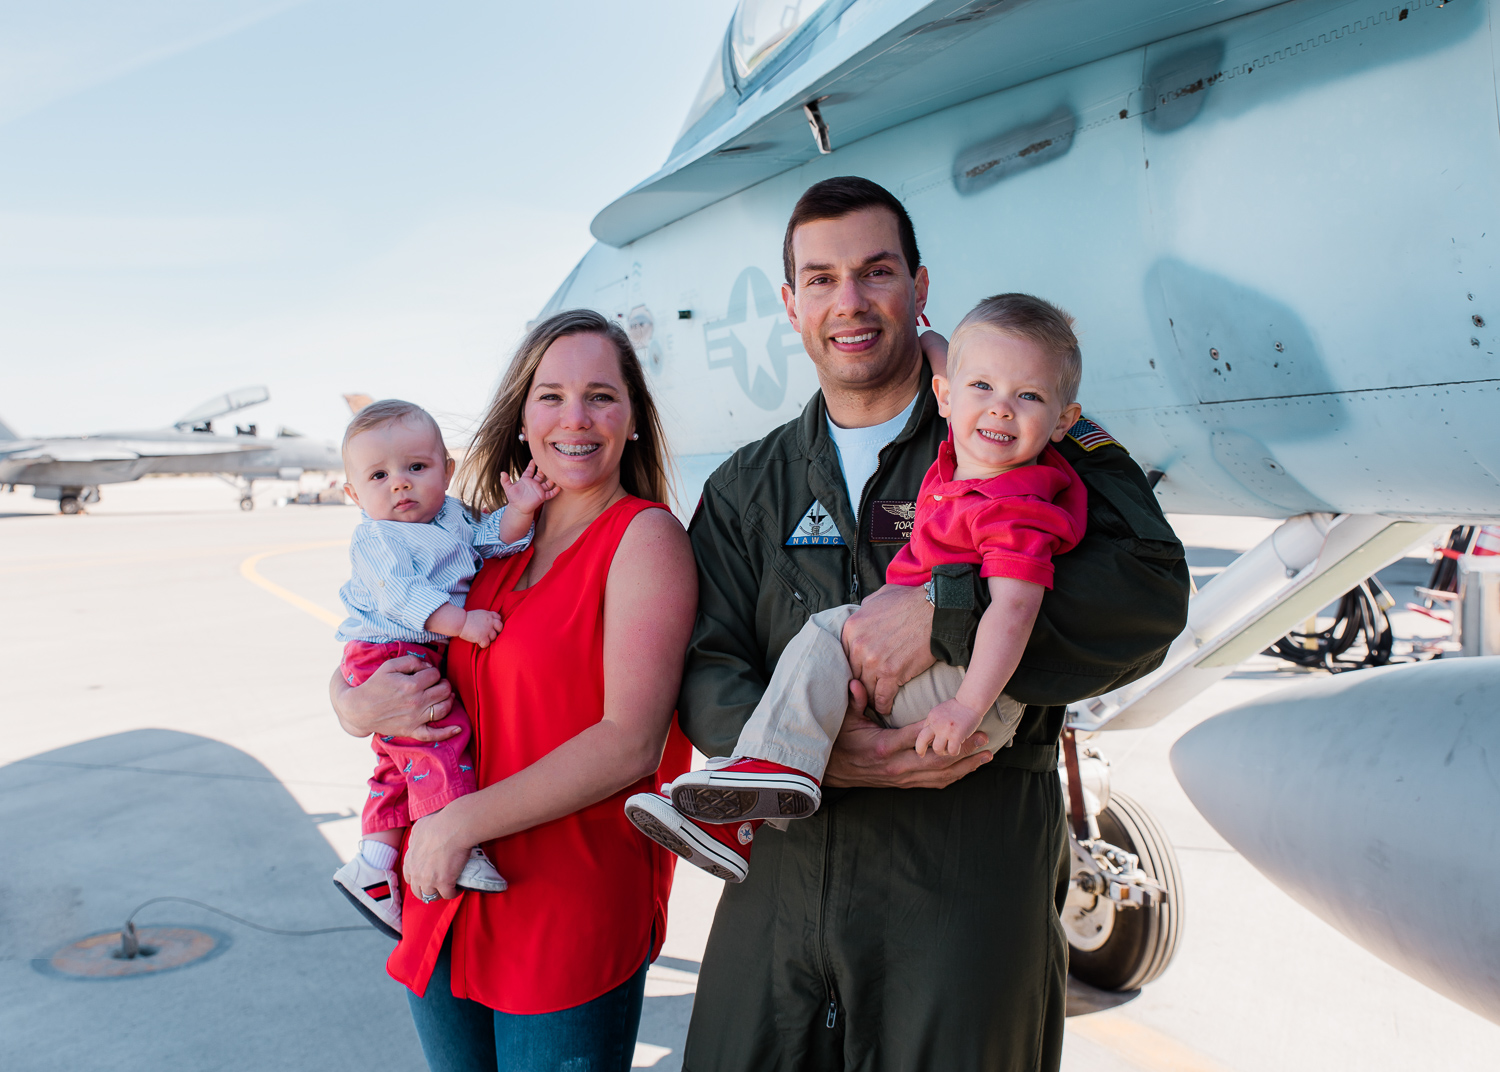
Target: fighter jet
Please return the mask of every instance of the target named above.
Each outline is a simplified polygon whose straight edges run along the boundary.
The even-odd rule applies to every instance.
[[[38,439],[25,439],[0,421],[0,485],[31,485],[36,498],[57,500],[62,514],[77,514],[83,504],[99,501],[99,485],[134,481],[150,473],[209,473],[224,476],[239,490],[241,510],[253,510],[253,484],[256,479],[298,480],[304,472],[340,472],[343,464],[337,446],[283,428],[274,436],[259,436],[256,424],[237,425],[233,437],[215,433],[214,420],[269,400],[269,391],[262,385],[230,391],[196,407],[166,429]]]
[[[989,293],[1028,290],[1077,315],[1085,354],[1084,413],[1130,449],[1170,511],[1288,518],[1282,528],[1194,595],[1188,628],[1155,674],[1074,708],[1070,724],[1082,734],[1155,723],[1332,600],[1447,525],[1500,517],[1500,339],[1500,146],[1495,99],[1498,0],[740,0],[664,167],[597,213],[592,247],[542,312],[591,305],[625,324],[662,401],[686,472],[701,477],[731,450],[795,416],[817,383],[778,297],[782,229],[797,196],[817,179],[861,174],[896,192],[911,212],[933,283],[927,314],[941,330]],[[1500,659],[1362,671],[1367,686],[1298,685],[1266,709],[1227,713],[1188,734],[1174,755],[1179,777],[1198,807],[1247,858],[1309,907],[1399,968],[1500,1022],[1500,914],[1493,907],[1500,882],[1500,785],[1484,756],[1500,753]],[[1172,960],[1183,898],[1170,845],[1139,805],[1111,792],[1095,737],[1075,768],[1088,823],[1075,822],[1073,886],[1065,916],[1075,971],[1100,986],[1128,989],[1151,981]]]

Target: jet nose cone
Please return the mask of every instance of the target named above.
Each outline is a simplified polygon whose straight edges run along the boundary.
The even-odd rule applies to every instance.
[[[1228,842],[1295,899],[1384,960],[1479,1014],[1500,1023],[1500,803],[1500,661],[1499,657],[1452,660],[1359,672],[1305,682],[1207,720],[1181,738],[1170,753],[1173,769],[1192,802]]]

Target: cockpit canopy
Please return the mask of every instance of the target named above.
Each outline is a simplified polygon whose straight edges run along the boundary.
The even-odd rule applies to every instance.
[[[739,0],[724,39],[710,64],[702,84],[690,108],[679,136],[683,137],[720,102],[731,88],[739,95],[748,89],[757,71],[788,42],[795,33],[816,12],[835,0]],[[849,0],[842,0],[838,7],[847,7]]]

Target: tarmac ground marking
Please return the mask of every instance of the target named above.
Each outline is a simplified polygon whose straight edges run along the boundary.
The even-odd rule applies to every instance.
[[[1068,1019],[1066,1029],[1112,1052],[1117,1056],[1147,1072],[1228,1072],[1225,1066],[1160,1032],[1118,1013],[1100,1012]]]
[[[259,573],[255,566],[266,558],[282,554],[347,545],[348,541],[335,540],[284,546],[249,556],[240,563],[239,572],[248,581],[330,626],[336,627],[342,623],[343,617],[269,580]]]

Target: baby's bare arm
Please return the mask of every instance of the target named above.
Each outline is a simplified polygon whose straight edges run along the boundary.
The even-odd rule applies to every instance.
[[[433,612],[424,624],[425,629],[430,632],[452,637],[460,635],[464,628],[467,611],[451,603],[445,603]]]
[[[465,610],[450,603],[442,606],[430,616],[424,626],[428,631],[448,636],[458,637],[482,647],[487,647],[501,631],[503,620],[499,614],[488,610]]]
[[[1044,590],[1041,585],[1011,578],[988,578],[992,601],[979,622],[971,661],[955,698],[939,705],[930,712],[919,732],[915,747],[919,754],[924,754],[929,744],[939,754],[954,755],[968,737],[976,730],[984,715],[995,702],[1016,669],[1034,625]]]
[[[972,653],[972,659],[956,697],[964,705],[983,712],[993,705],[1014,672],[1032,632],[1045,588],[1038,584],[1013,578],[992,577],[987,579],[992,599],[980,620]]]

